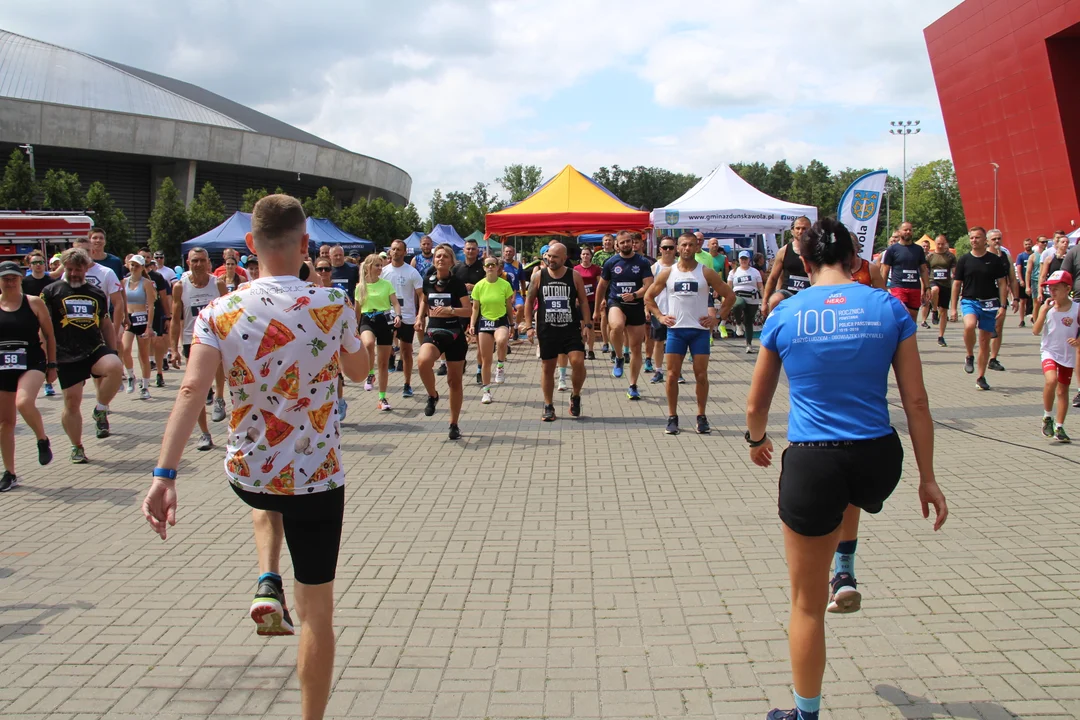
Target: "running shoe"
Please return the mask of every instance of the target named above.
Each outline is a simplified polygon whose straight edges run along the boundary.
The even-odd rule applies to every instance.
[[[164,357],[162,363],[162,371],[168,371],[169,369],[169,357]]]
[[[404,384],[402,391],[402,398],[411,398],[414,394],[410,384]]]
[[[990,387],[986,380],[984,376],[980,376],[976,381],[976,385],[979,390],[987,391],[990,390]]]
[[[631,361],[631,355],[628,349],[624,349],[623,358],[624,364],[629,364]]]
[[[503,384],[505,380],[505,367],[496,367],[494,376],[494,380],[495,384]]]
[[[443,362],[436,371],[436,376],[447,376],[447,365]]]
[[[56,392],[52,383],[45,383],[44,388],[44,393],[45,397],[51,397],[55,396]]]
[[[44,466],[49,464],[53,458],[53,454],[51,450],[50,440],[45,438],[37,441],[38,459],[40,465]]]
[[[343,398],[339,398],[337,402],[337,409],[340,422],[343,422],[347,414],[348,410],[348,406],[347,401]]]
[[[1045,438],[1053,438],[1055,434],[1054,429],[1054,419],[1051,417],[1044,417],[1042,425],[1042,433]]]
[[[148,386],[144,386],[140,388],[140,400],[147,400],[151,399],[151,395]]]
[[[149,360],[151,370],[156,370],[156,360],[154,359],[150,359],[150,362]]]
[[[627,398],[633,401],[640,400],[641,396],[638,390],[637,385],[630,385],[627,391]]]
[[[833,613],[845,614],[857,612],[861,607],[861,594],[857,589],[856,579],[849,573],[837,573],[832,579],[830,583],[832,591],[827,611]]]
[[[550,422],[555,421],[556,417],[554,405],[544,405],[542,416],[542,421],[546,422]]]
[[[365,380],[363,387],[365,391],[372,391],[374,387],[374,382],[375,378],[374,374],[369,374]]]
[[[796,709],[787,710],[773,709],[767,715],[766,720],[798,720],[798,710]]]
[[[378,411],[391,411],[392,409],[387,399],[383,398],[378,401],[377,406]]]
[[[480,386],[483,386],[482,372],[480,367],[478,367],[475,377],[475,383]]]
[[[5,470],[0,480],[0,492],[6,492],[16,487],[19,482],[17,476],[9,471]]]
[[[557,390],[563,393],[569,389],[567,382],[566,377],[561,375],[558,377]]]
[[[429,417],[434,415],[439,396],[428,396],[427,402],[425,407],[424,414]]]
[[[125,391],[126,393],[130,394],[134,393],[135,385],[135,380],[134,376],[131,376],[126,379],[125,386],[126,384]]]
[[[88,459],[82,446],[72,446],[70,457],[70,462],[73,464],[87,464]]]
[[[569,413],[573,417],[580,417],[581,413],[581,399],[580,395],[572,395],[570,399]]]
[[[110,434],[110,429],[108,419],[108,411],[95,409],[92,414],[93,419],[96,427],[96,437],[99,439],[107,438]]]
[[[483,404],[490,404],[494,401],[491,393],[489,390],[488,392],[484,392],[480,402]]]
[[[613,350],[610,355],[610,362],[613,363],[617,363],[618,361],[618,355]]]
[[[260,583],[249,611],[250,616],[257,626],[257,634],[261,636],[286,636],[296,634],[285,604],[284,591],[274,582],[268,579]]]
[[[461,433],[459,428],[457,424],[450,424],[449,427],[448,438],[451,440],[456,440],[461,438]]]
[[[1022,318],[1019,323],[1019,327],[1022,328],[1026,327],[1025,321]]]
[[[396,363],[396,371],[401,372],[403,372],[403,361],[399,358]]]
[[[1007,369],[995,358],[990,358],[988,365],[988,369],[999,371],[1004,371]]]
[[[651,384],[656,384],[664,382],[664,376],[663,371],[657,370],[654,374],[650,381]]]
[[[696,418],[696,432],[699,434],[707,434],[711,433],[711,428],[706,415],[698,415]]]
[[[208,433],[200,435],[199,443],[196,445],[196,449],[200,451],[207,451],[213,448],[212,436]]]
[[[155,382],[156,387],[161,388],[165,387],[165,383],[163,375],[159,372],[156,376],[156,384]]]
[[[596,356],[594,351],[590,350],[589,350],[587,354],[587,359],[590,360],[596,360]]]
[[[935,327],[939,324],[940,320],[939,312],[935,309],[932,314],[932,323]]]
[[[617,378],[621,378],[623,374],[623,359],[619,359],[615,361],[615,365],[612,371],[612,377]]]
[[[676,435],[680,433],[677,414],[668,417],[665,433],[669,435]]]
[[[745,349],[745,354],[754,354],[755,351],[751,345],[747,345]]]
[[[741,326],[737,326],[735,327],[735,331],[736,337],[737,337],[741,338],[745,336],[745,332]]]
[[[212,415],[212,422],[219,422],[225,420],[226,412],[225,401],[223,397],[215,398]]]
[[[396,364],[394,361],[393,357],[391,357],[388,363],[388,372],[395,372],[396,370]]]
[[[1080,392],[1078,392],[1074,397],[1072,404],[1072,406],[1076,408],[1080,408]]]
[[[644,373],[651,373],[655,371],[653,362],[651,358],[646,358],[644,364]]]
[[[921,322],[921,327],[924,329],[930,329],[930,324],[925,321]]]
[[[1055,439],[1060,443],[1066,444],[1071,443],[1071,440],[1062,427],[1057,427],[1054,434]]]
[[[728,332],[726,327],[724,324],[720,324],[719,327],[720,336],[723,340],[728,338]]]
[[[946,342],[943,336],[939,336],[937,342],[938,346],[943,347],[948,347]]]
[[[208,393],[205,403],[208,406],[213,404],[214,398],[214,393],[212,388]]]
[[[974,356],[967,356],[965,360],[964,369],[965,373],[972,374],[974,371]]]
[[[682,385],[686,383],[685,377],[680,374],[677,380],[677,384]]]
[[[610,348],[608,343],[603,343],[601,347],[601,354],[610,352]]]

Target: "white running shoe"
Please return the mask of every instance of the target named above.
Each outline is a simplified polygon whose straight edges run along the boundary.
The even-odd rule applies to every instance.
[[[144,386],[140,388],[140,399],[147,400],[151,399],[151,396],[148,387]]]
[[[491,392],[485,392],[482,397],[481,402],[483,404],[492,404],[493,400]]]
[[[557,387],[558,391],[563,392],[569,390],[566,378],[561,375],[558,379],[558,385]]]
[[[737,337],[744,337],[744,331],[741,326],[736,326],[735,331]]]
[[[134,376],[131,376],[126,379],[126,393],[130,394],[134,393],[135,385],[135,380]]]
[[[497,367],[495,371],[494,382],[497,384],[503,384],[505,377],[505,367]]]
[[[202,434],[199,442],[196,446],[197,450],[204,451],[209,451],[213,446],[212,436],[208,433],[206,434]]]

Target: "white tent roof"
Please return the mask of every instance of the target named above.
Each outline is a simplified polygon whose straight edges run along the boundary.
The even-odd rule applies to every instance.
[[[812,222],[817,219],[817,208],[788,202],[773,198],[750,185],[726,164],[722,164],[701,180],[684,195],[667,206],[653,210],[652,219],[656,231],[675,228],[750,234],[763,234],[778,233],[789,228],[796,217],[806,215]]]

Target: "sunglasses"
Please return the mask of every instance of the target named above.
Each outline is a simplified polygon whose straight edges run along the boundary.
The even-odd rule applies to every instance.
[[[319,272],[330,272],[331,268],[327,266],[318,266],[320,267],[316,267],[316,271]]]
[[[46,261],[42,260],[31,260],[30,263],[32,265],[44,265]]]
[[[495,263],[485,263],[484,266],[486,268],[495,268],[499,266]]]
[[[676,250],[675,246],[660,246],[661,251],[662,250]]]

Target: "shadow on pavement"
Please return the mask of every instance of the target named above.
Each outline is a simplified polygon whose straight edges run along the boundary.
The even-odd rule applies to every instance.
[[[11,605],[0,605],[0,621],[2,621],[4,613],[31,610],[38,610],[38,614],[25,622],[13,621],[5,621],[0,624],[0,643],[14,637],[35,634],[41,631],[45,627],[43,622],[70,609],[89,610],[94,609],[96,605],[83,601],[52,605],[33,603],[26,603]]]
[[[876,685],[875,690],[877,695],[895,706],[906,720],[930,720],[939,716],[958,718],[969,718],[973,720],[1002,720],[1020,718],[1001,705],[982,701],[939,703],[933,703],[922,697],[907,694],[899,688],[889,685]]]
[[[67,504],[86,503],[102,501],[107,502],[119,507],[135,505],[140,491],[117,488],[76,488],[72,487],[52,488],[40,488],[29,485],[22,485],[20,489],[51,499],[58,499]]]

